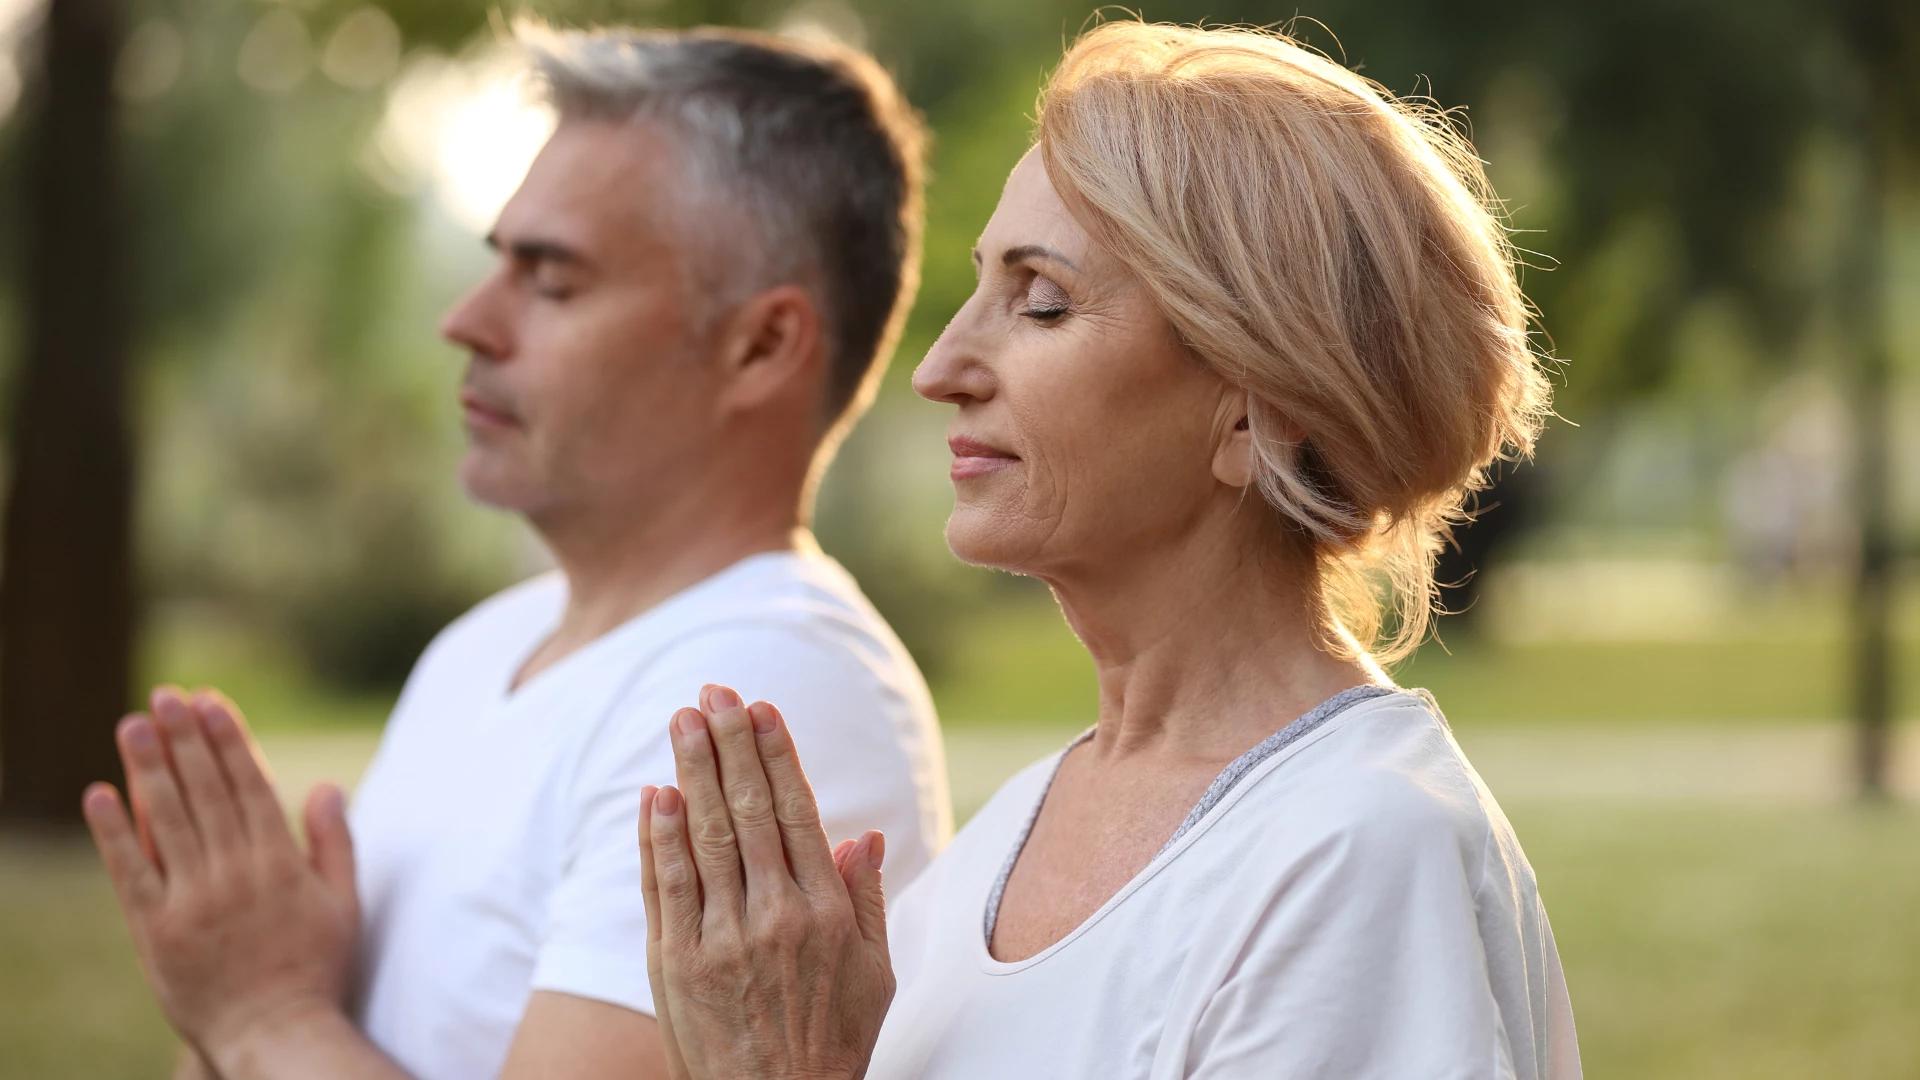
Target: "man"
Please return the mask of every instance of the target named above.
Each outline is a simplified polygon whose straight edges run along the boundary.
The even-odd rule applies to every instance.
[[[339,792],[319,789],[307,802],[310,857],[300,857],[234,708],[214,693],[155,692],[152,713],[121,725],[134,819],[104,784],[89,791],[85,806],[162,1006],[194,1050],[181,1071],[226,1077],[588,1078],[664,1075],[647,979],[636,826],[641,785],[674,779],[666,722],[711,680],[779,702],[803,747],[835,838],[878,827],[888,834],[888,876],[904,884],[950,831],[940,747],[925,686],[902,648],[842,570],[816,551],[806,527],[814,484],[841,436],[869,400],[912,293],[919,230],[919,125],[875,62],[848,49],[709,30],[701,33],[541,35],[529,44],[561,120],[489,239],[499,265],[445,320],[444,334],[472,355],[460,397],[470,441],[461,476],[474,498],[523,514],[550,545],[561,571],[499,594],[445,630],[416,665],[347,821]]]

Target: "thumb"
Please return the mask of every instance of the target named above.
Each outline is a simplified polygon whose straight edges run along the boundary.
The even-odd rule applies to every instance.
[[[305,803],[304,820],[312,867],[332,891],[348,902],[357,901],[352,840],[345,812],[345,795],[337,785],[320,783],[311,791]]]
[[[888,959],[885,902],[881,870],[885,852],[885,835],[877,831],[870,831],[856,841],[840,862],[841,871],[851,899],[857,926],[862,937],[884,960]]]

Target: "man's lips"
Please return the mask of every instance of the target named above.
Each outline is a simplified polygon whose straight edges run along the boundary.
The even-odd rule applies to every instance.
[[[463,388],[458,396],[467,422],[471,425],[497,427],[510,427],[516,425],[512,415],[504,409],[488,402],[470,389]]]
[[[956,481],[982,476],[1017,464],[1020,459],[1013,454],[963,436],[949,437],[948,444],[954,458],[950,468],[950,479]]]

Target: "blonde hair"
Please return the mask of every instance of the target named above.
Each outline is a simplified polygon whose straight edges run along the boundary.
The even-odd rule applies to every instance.
[[[1527,334],[1528,308],[1518,286],[1511,246],[1472,148],[1437,109],[1407,101],[1278,33],[1252,29],[1202,29],[1127,21],[1101,24],[1075,41],[1041,95],[1037,139],[1050,179],[1085,227],[1142,281],[1184,343],[1247,397],[1259,491],[1313,554],[1318,615],[1330,649],[1392,662],[1412,652],[1432,625],[1434,556],[1493,459],[1530,452],[1548,410],[1549,388]]]

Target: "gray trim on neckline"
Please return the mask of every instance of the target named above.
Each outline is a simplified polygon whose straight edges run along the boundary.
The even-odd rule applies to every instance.
[[[1354,704],[1398,692],[1399,688],[1373,685],[1351,687],[1322,702],[1229,763],[1213,781],[1177,829],[1153,858],[1157,860],[1202,820],[1250,771]],[[1034,826],[1055,777],[1067,754],[1095,733],[1092,727],[1078,735],[1059,755],[988,895],[983,922],[986,947],[991,956],[991,943],[1004,890]]]

